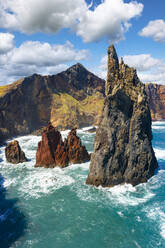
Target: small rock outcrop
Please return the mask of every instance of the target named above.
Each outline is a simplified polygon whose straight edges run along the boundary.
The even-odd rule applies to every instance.
[[[15,164],[22,163],[27,161],[27,159],[24,152],[22,151],[18,141],[16,140],[15,140],[11,142],[6,146],[5,151],[5,155],[8,162]]]
[[[68,150],[68,156],[69,162],[74,164],[78,163],[82,163],[86,162],[90,160],[90,157],[85,147],[86,146],[82,146],[80,138],[78,137],[76,133],[76,129],[73,129],[69,132],[67,140]]]
[[[154,172],[158,165],[152,146],[151,118],[145,87],[138,78],[135,70],[124,64],[123,60],[119,63],[117,55],[113,45],[108,48],[108,70],[106,86],[106,96],[101,120],[98,128],[96,134],[94,148],[94,152],[91,157],[91,161],[89,173],[86,183],[92,185],[108,187],[124,183],[129,183],[134,186],[140,183],[146,182],[150,177],[154,175]]]
[[[54,128],[50,123],[47,128],[44,131],[42,135],[42,139],[43,140],[38,143],[38,147],[36,155],[36,163],[35,167],[39,167],[52,168],[57,166],[62,167],[62,168],[67,166],[70,164],[81,163],[89,161],[90,157],[85,147],[86,146],[82,146],[80,138],[78,137],[76,133],[76,129],[72,129],[69,133],[67,138],[63,143],[62,137],[59,131]]]
[[[63,143],[62,138],[62,137],[59,131],[54,128],[50,123],[48,126],[48,127],[45,128],[42,134],[42,139],[38,144],[38,146],[36,156],[36,163],[35,167],[43,167],[41,166],[48,168],[48,167],[51,168],[55,167],[55,153],[58,145]]]

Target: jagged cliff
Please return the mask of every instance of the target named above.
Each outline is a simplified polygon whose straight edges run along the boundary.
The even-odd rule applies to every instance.
[[[104,101],[105,81],[99,78],[87,70],[80,64],[78,63],[67,70],[56,75],[50,76],[43,76],[35,74],[31,76],[19,80],[10,85],[0,86],[0,144],[7,138],[20,135],[29,134],[47,125],[50,120],[53,124],[53,125],[61,129],[71,128],[75,126],[80,127],[88,125],[98,124]],[[146,91],[148,95],[151,114],[153,120],[160,120],[165,119],[165,85],[148,84],[146,87]]]
[[[48,127],[45,128],[42,134],[42,139],[38,144],[38,146],[36,156],[36,163],[35,167],[39,167],[52,168],[58,166],[62,168],[66,167],[70,164],[75,164],[84,163],[90,160],[90,156],[87,151],[85,147],[85,146],[82,145],[81,140],[77,135],[76,133],[76,129],[72,129],[69,133],[67,138],[63,142],[62,138],[61,133],[49,123]]]
[[[147,96],[145,89],[145,85],[140,82],[134,69],[124,64],[123,60],[119,63],[117,55],[114,46],[110,46],[108,49],[108,70],[106,86],[106,96],[101,120],[98,128],[96,134],[94,146],[94,153],[92,154],[89,173],[87,180],[87,184],[91,184],[97,186],[101,185],[105,187],[112,186],[123,183],[130,183],[134,185],[145,182],[154,174],[154,171],[158,166],[152,146],[152,142],[151,119]]]
[[[87,70],[80,64],[78,63],[67,70],[56,75],[50,76],[43,76],[35,74],[20,80],[10,85],[0,87],[0,144],[7,138],[20,135],[29,134],[47,125],[49,121],[55,126],[61,129],[97,124],[103,106],[104,92],[104,88],[105,82]]]
[[[161,85],[155,84],[149,83],[151,84],[146,84],[146,90],[148,97],[152,120],[156,121],[161,120],[165,120],[165,85]]]

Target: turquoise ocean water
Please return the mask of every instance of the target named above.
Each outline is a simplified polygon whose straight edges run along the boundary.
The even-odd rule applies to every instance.
[[[106,189],[101,187],[97,188],[85,185],[85,181],[87,177],[89,167],[89,163],[73,165],[64,169],[56,168],[52,169],[34,168],[37,144],[41,137],[31,136],[18,137],[20,144],[26,155],[30,160],[25,163],[17,165],[12,165],[6,162],[4,154],[4,146],[0,150],[0,215],[0,248],[12,247],[27,248],[137,248],[148,248],[165,247],[165,122],[153,122],[153,145],[159,164],[159,168],[156,172],[155,176],[150,179],[148,183],[139,185],[135,187],[128,185],[117,186],[112,188]],[[87,133],[83,130],[78,130],[78,134],[90,153],[93,150],[94,134]],[[67,136],[67,130],[63,135]]]

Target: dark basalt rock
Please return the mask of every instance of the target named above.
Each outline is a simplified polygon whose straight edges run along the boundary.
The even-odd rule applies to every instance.
[[[15,140],[11,142],[6,146],[5,151],[5,155],[8,162],[15,164],[22,163],[27,161],[27,157],[26,159],[25,154],[21,149],[19,145],[19,142],[16,140]]]
[[[151,117],[144,85],[140,82],[134,69],[124,64],[122,59],[119,65],[117,54],[113,45],[108,48],[108,70],[106,86],[106,96],[101,120],[98,128],[96,134],[94,146],[94,152],[91,157],[90,171],[86,183],[98,186],[100,185],[107,187],[123,183],[129,183],[135,186],[140,183],[146,182],[153,175],[155,170],[158,166],[152,146]]]
[[[42,135],[42,139],[43,140],[38,143],[38,147],[36,155],[36,163],[35,167],[41,167],[52,168],[56,166],[63,167],[61,168],[68,166],[69,164],[82,163],[86,162],[90,160],[90,157],[85,147],[86,146],[82,146],[80,138],[78,137],[76,133],[76,129],[72,129],[68,136],[63,143],[62,137],[59,131],[57,131],[50,123],[47,128],[44,131]]]

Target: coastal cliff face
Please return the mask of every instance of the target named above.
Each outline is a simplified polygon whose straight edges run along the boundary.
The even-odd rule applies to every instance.
[[[146,84],[146,90],[148,97],[149,105],[151,113],[152,120],[157,121],[161,120],[165,120],[165,85],[161,85],[155,84],[149,83],[151,84]]]
[[[99,117],[103,106],[104,92],[105,82],[87,70],[80,64],[76,64],[64,72],[51,76],[42,76],[35,74],[33,76],[27,77],[7,86],[0,86],[0,144],[6,139],[15,136],[29,134],[47,125],[49,121],[55,126],[61,129],[66,129],[74,127],[82,127],[88,125],[98,124]]]
[[[53,124],[53,125],[60,129],[68,129],[74,127],[80,127],[92,125],[98,125],[104,103],[105,81],[99,78],[85,69],[82,65],[78,63],[67,70],[56,75],[50,76],[42,76],[35,74],[32,76],[21,79],[10,85],[0,86],[0,144],[2,144],[5,139],[20,135],[30,134],[39,130],[39,134],[42,127],[47,125],[50,120]],[[165,85],[147,84],[146,86],[146,90],[148,97],[152,120],[160,120],[165,119]]]
[[[107,187],[123,183],[128,183],[135,185],[145,182],[154,174],[154,171],[158,166],[152,146],[151,118],[145,87],[139,80],[135,70],[124,64],[123,59],[119,64],[117,55],[114,46],[110,46],[108,50],[108,70],[106,86],[106,96],[101,120],[98,128],[96,134],[94,146],[94,152],[91,157],[91,160],[89,173],[86,183],[98,186],[100,185]]]

